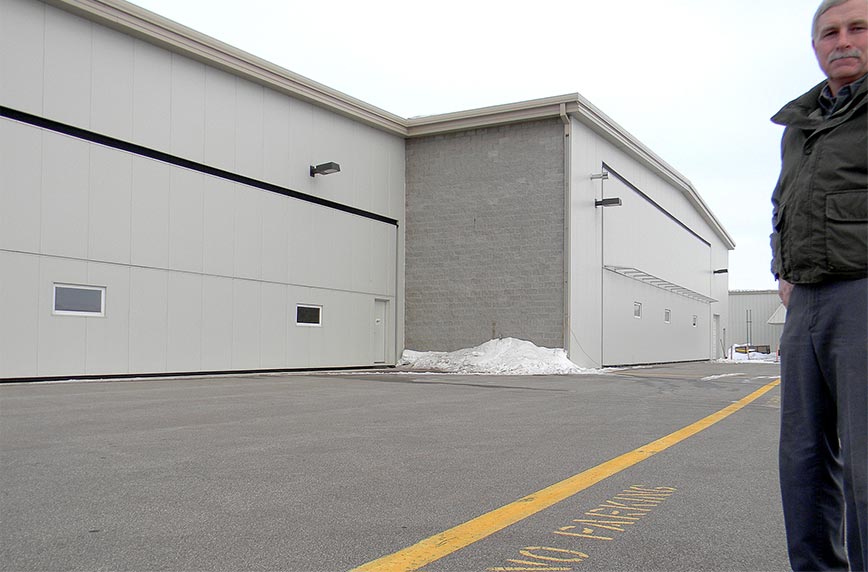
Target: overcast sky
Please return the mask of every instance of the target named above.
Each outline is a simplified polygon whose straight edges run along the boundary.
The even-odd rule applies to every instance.
[[[536,0],[532,2],[352,0],[135,0],[136,4],[370,104],[403,117],[437,114],[578,92],[689,179],[737,244],[730,256],[730,289],[764,289],[777,287],[769,272],[770,195],[778,175],[781,128],[768,120],[783,105],[824,79],[810,45],[810,23],[819,0]]]

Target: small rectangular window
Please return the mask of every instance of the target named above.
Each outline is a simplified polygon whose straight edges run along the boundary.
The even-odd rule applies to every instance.
[[[297,314],[296,321],[297,325],[306,326],[322,326],[322,306],[304,305],[297,305]]]
[[[100,317],[105,316],[105,287],[62,284],[54,283],[53,311],[54,315],[66,315]]]
[[[665,309],[664,312],[664,322],[666,323],[670,323],[671,321],[671,310],[669,309]]]
[[[641,319],[642,315],[642,304],[638,302],[634,302],[634,318]]]

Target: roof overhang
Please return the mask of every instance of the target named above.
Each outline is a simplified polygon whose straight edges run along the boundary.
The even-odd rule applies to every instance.
[[[157,45],[173,52],[178,53],[300,99],[325,108],[387,132],[402,136],[407,134],[406,120],[402,118],[302,76],[147,10],[123,0],[42,0],[49,4]]]

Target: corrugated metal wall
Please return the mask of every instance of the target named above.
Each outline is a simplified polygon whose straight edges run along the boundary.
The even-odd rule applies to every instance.
[[[735,344],[769,345],[773,353],[779,349],[780,339],[783,329],[783,325],[771,325],[766,322],[781,304],[776,290],[763,290],[761,291],[733,291],[729,293],[729,323],[726,342],[728,346]]]

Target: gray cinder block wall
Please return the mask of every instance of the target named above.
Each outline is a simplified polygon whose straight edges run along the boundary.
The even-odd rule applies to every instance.
[[[406,142],[406,348],[421,351],[448,351],[475,346],[493,338],[508,337],[522,338],[544,347],[563,347],[564,310],[564,136],[561,120],[552,119],[411,139]]]

